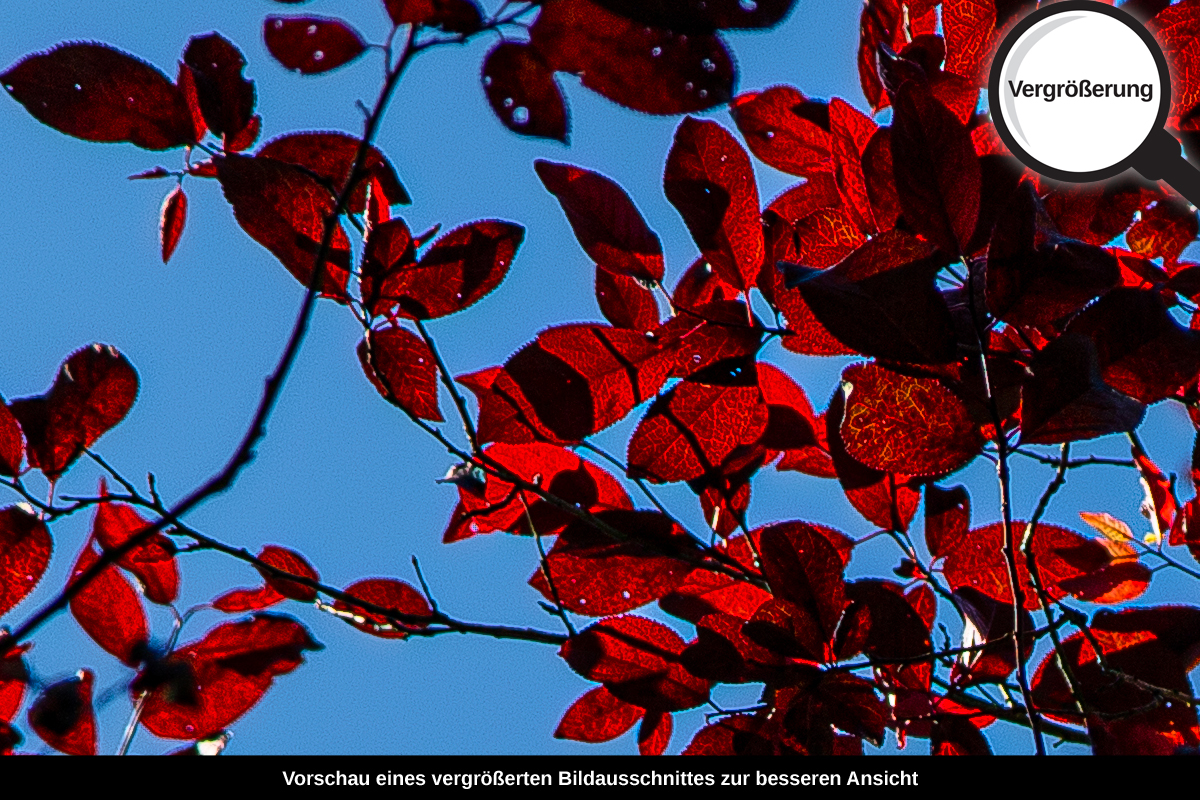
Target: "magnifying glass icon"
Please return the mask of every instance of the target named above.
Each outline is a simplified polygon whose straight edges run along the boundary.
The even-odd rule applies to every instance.
[[[1200,206],[1200,172],[1183,158],[1180,143],[1163,128],[1171,105],[1171,81],[1167,63],[1159,44],[1138,20],[1123,10],[1092,0],[1068,0],[1041,7],[1020,21],[999,45],[988,81],[991,118],[1002,140],[1016,157],[1032,170],[1052,179],[1078,183],[1105,180],[1132,168],[1151,181],[1163,180],[1195,205]]]

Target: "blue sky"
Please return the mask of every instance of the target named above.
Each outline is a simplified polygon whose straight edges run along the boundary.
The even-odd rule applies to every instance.
[[[170,182],[129,182],[125,176],[159,165],[177,169],[181,155],[81,142],[44,127],[8,98],[0,101],[0,186],[0,266],[7,278],[0,299],[0,392],[8,399],[44,392],[65,355],[93,341],[116,345],[141,374],[141,396],[127,420],[101,440],[97,450],[132,479],[153,472],[166,499],[179,498],[222,465],[241,436],[290,329],[303,290],[272,256],[239,231],[215,181],[188,180],[191,212],[179,249],[167,267],[158,258],[157,214]],[[557,628],[525,582],[537,564],[533,541],[497,534],[445,546],[439,540],[456,498],[453,488],[434,485],[452,460],[373,391],[353,355],[361,329],[345,309],[323,302],[258,458],[234,487],[189,518],[204,533],[253,551],[271,542],[304,552],[329,584],[344,585],[371,575],[413,580],[409,557],[416,554],[443,610],[464,620]],[[563,78],[572,120],[572,146],[517,138],[491,117],[477,76],[489,39],[439,50],[412,64],[386,117],[378,141],[415,201],[400,212],[414,231],[492,217],[521,223],[528,233],[506,283],[477,306],[429,326],[454,372],[462,374],[500,363],[545,326],[600,317],[592,292],[592,267],[531,167],[535,157],[573,163],[608,174],[624,186],[663,241],[671,286],[697,253],[681,219],[662,194],[662,170],[677,120],[627,112]],[[326,648],[277,683],[260,705],[235,724],[230,753],[412,753],[637,752],[633,733],[605,746],[562,742],[550,737],[565,708],[592,685],[576,676],[548,646],[457,636],[410,642],[377,640],[298,603],[281,609],[302,619]],[[359,130],[355,100],[375,97],[382,68],[377,52],[330,75],[302,78],[274,63],[260,40],[263,17],[280,11],[344,17],[372,41],[383,41],[389,26],[380,2],[319,0],[297,9],[270,3],[165,4],[144,0],[81,4],[70,0],[7,0],[0,66],[62,41],[100,40],[137,55],[172,75],[188,36],[217,30],[242,48],[257,86],[265,139],[293,130]],[[859,4],[801,0],[791,18],[775,31],[728,36],[740,68],[740,92],[787,82],[816,97],[840,96],[864,106],[854,66]],[[800,519],[830,524],[857,538],[871,532],[833,482],[767,470],[755,481],[751,523]],[[87,665],[97,671],[97,693],[132,676],[87,639],[69,616],[61,616],[38,634],[31,661],[39,677],[50,682]],[[1140,488],[1127,472],[1101,468],[1067,484],[1046,519],[1078,528],[1077,510],[1108,511],[1139,527]],[[252,569],[219,555],[184,556],[181,608],[259,581]],[[1186,473],[1192,433],[1182,410],[1159,406],[1150,411],[1143,439],[1164,470]],[[91,523],[83,515],[54,525],[56,554],[42,586],[4,621],[11,628],[60,588]],[[846,359],[797,358],[773,343],[763,357],[794,375],[821,409]],[[997,518],[996,488],[989,465],[981,460],[957,477],[971,489],[976,524]],[[892,544],[877,539],[856,552],[850,575],[887,575],[899,557]],[[1022,463],[1015,477],[1016,506],[1028,515],[1050,472]],[[120,698],[99,713],[101,752],[115,752],[129,711]],[[665,487],[661,498],[699,528],[699,505],[686,487]],[[62,481],[60,493],[93,493],[99,473],[81,462]],[[704,722],[702,709],[677,715],[670,752],[678,752]],[[755,163],[764,202],[795,180]],[[641,414],[637,412],[597,440],[619,454]],[[754,702],[755,689],[722,687],[714,697],[727,707]],[[223,616],[208,610],[189,623],[182,641],[198,638]],[[1180,585],[1160,575],[1146,600],[1179,597]],[[1019,731],[993,739],[996,749],[1025,751],[1028,736]],[[174,747],[141,732],[132,750],[151,754]],[[1123,439],[1095,443],[1092,451],[1120,456]],[[165,637],[170,619],[154,609],[154,631]],[[705,114],[733,129],[727,112]]]

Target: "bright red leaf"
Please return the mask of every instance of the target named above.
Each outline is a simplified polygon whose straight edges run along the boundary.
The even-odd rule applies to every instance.
[[[731,102],[730,110],[736,124],[754,155],[766,164],[790,174],[805,176],[817,171],[829,170],[830,153],[829,104],[807,99],[801,92],[790,86],[775,86],[760,92],[752,92],[740,95]]]
[[[10,506],[0,511],[0,614],[4,614],[18,603],[36,587],[48,566],[52,549],[52,540],[48,528],[31,510],[23,506]]]
[[[599,686],[590,690],[574,702],[564,715],[554,734],[555,738],[594,743],[609,741],[627,732],[643,717],[645,710],[637,706],[623,701],[612,695],[605,686]]]
[[[641,332],[648,332],[659,326],[659,308],[654,293],[636,279],[623,275],[615,274],[597,265],[595,281],[595,291],[598,304],[604,317],[616,327]]]
[[[24,457],[25,445],[20,425],[6,404],[0,401],[0,475],[15,476],[19,473]]]
[[[173,542],[160,532],[153,534],[118,560],[119,566],[137,577],[147,598],[152,602],[164,605],[172,604],[178,596],[180,580],[178,565],[174,557],[176,549]],[[107,502],[97,505],[92,531],[97,543],[105,550],[114,550],[152,524],[133,508],[122,503]],[[107,494],[106,486],[101,482],[101,495]]]
[[[188,205],[187,197],[180,186],[176,186],[164,200],[160,213],[160,219],[159,232],[162,258],[164,263],[168,262],[176,247],[185,225]]]
[[[388,610],[402,616],[428,617],[433,611],[423,596],[407,583],[388,578],[368,578],[356,582],[345,589],[345,593],[358,599]],[[339,599],[333,604],[336,611],[355,615],[350,624],[360,630],[380,638],[405,638],[408,634],[406,628],[424,627],[428,623],[416,622],[391,622],[385,616],[376,612],[366,610],[349,602]]]
[[[146,655],[145,649],[149,639],[149,626],[141,600],[134,588],[115,566],[108,565],[70,600],[70,612],[83,629],[101,648],[115,656],[128,666],[135,667]],[[72,569],[72,581],[94,565],[100,557],[90,539]]]
[[[432,352],[422,339],[404,328],[389,326],[371,329],[357,347],[358,358],[367,377],[385,399],[420,418],[439,422],[444,419],[438,407],[437,382],[437,366]]]

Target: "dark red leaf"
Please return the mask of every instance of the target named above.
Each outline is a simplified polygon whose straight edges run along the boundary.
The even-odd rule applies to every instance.
[[[485,457],[523,480],[539,485],[558,498],[594,513],[615,509],[632,510],[632,503],[621,485],[611,474],[567,449],[549,444],[492,444],[484,449]],[[486,475],[486,482],[473,486],[470,480],[458,482],[460,504],[443,538],[447,543],[479,534],[502,531],[523,535],[532,535],[529,525],[531,519],[538,534],[544,537],[555,535],[576,520],[575,516],[551,505],[531,491],[518,492],[514,484],[493,475]]]
[[[1031,372],[1022,389],[1021,422],[1021,442],[1047,444],[1082,440],[1136,429],[1145,415],[1145,405],[1109,387],[1102,379],[1095,346],[1090,339],[1074,333],[1060,336],[1038,353],[1030,367]]]
[[[678,36],[669,29],[644,25],[610,12],[591,0],[561,0],[545,5],[530,30],[531,42],[552,69],[579,75],[584,86],[625,107],[653,114],[680,114],[701,111],[728,102],[733,96],[735,66],[723,41],[715,33]]]
[[[1103,245],[1128,229],[1136,213],[1166,195],[1156,186],[1149,186],[1143,181],[1132,178],[1116,178],[1099,184],[1078,185],[1054,183],[1041,186],[1039,193],[1044,196],[1045,207],[1058,231],[1063,235],[1094,245]]]
[[[1115,257],[1099,247],[1068,239],[1057,233],[1032,183],[1027,181],[1022,183],[1012,201],[999,211],[988,252],[986,283],[988,309],[999,318],[1012,324],[1042,326],[1080,309],[1093,298],[1113,287],[1119,280],[1120,273]]]
[[[926,486],[925,533],[925,541],[932,560],[943,557],[957,547],[960,540],[966,536],[970,529],[970,500],[965,486],[956,486],[946,489],[932,485]]]
[[[691,541],[684,531],[659,512],[614,510],[597,512],[596,518],[617,531],[622,538],[615,539],[592,525],[588,520],[575,520],[563,530],[559,539],[546,557],[553,588],[540,567],[528,582],[552,603],[558,600],[571,612],[588,616],[605,616],[629,611],[665,596],[682,584],[692,570],[687,563],[668,554],[675,552],[681,555],[695,551]]]
[[[903,593],[903,586],[886,581],[865,579],[846,584],[846,595],[848,602],[837,632],[838,655],[843,661],[860,651],[881,662],[878,672],[888,686],[904,685],[916,689],[928,689],[932,667],[932,645],[929,627]],[[920,664],[917,659],[926,655],[931,656],[929,661]],[[907,660],[912,663],[887,664],[888,661],[901,662]]]
[[[595,292],[601,312],[614,326],[644,333],[659,327],[659,308],[654,293],[635,278],[617,274],[596,265]]]
[[[67,43],[46,52],[27,56],[0,76],[0,84],[38,120],[60,131],[85,140],[103,142],[127,141],[145,149],[162,150],[182,146],[196,141],[186,101],[182,92],[158,69],[130,55],[105,45],[92,43]]]
[[[184,53],[183,62],[191,71],[198,103],[206,126],[216,135],[232,138],[250,124],[255,104],[255,84],[241,75],[246,63],[243,54],[230,42],[216,32],[190,39]]]
[[[334,197],[308,170],[270,158],[229,155],[215,159],[219,178],[226,198],[232,206],[237,222],[253,239],[266,248],[305,286],[310,285],[326,219],[334,210]],[[335,227],[324,262],[320,267],[322,274],[317,287],[323,295],[345,301],[350,267],[350,243],[339,222]]]
[[[944,261],[924,242],[898,229],[877,236],[863,245],[832,269],[818,270],[798,265],[785,266],[788,285],[795,286],[816,319],[844,345],[867,355],[911,363],[948,363],[957,359],[957,339],[950,311],[934,280]]]
[[[780,22],[791,10],[795,0],[761,0],[757,2],[744,2],[740,0],[708,0],[702,3],[680,3],[673,0],[598,0],[599,4],[630,19],[668,28],[684,34],[710,32],[717,29],[770,28]]]
[[[24,457],[25,445],[20,425],[6,404],[0,401],[0,475],[15,476],[19,474]]]
[[[0,614],[5,614],[35,588],[47,568],[53,547],[50,533],[45,524],[29,508],[22,506],[10,506],[0,511]]]
[[[860,31],[858,53],[858,69],[861,85],[868,102],[876,112],[890,104],[880,79],[877,64],[877,54],[883,44],[898,52],[904,48],[910,38],[933,33],[937,25],[937,14],[932,3],[903,3],[898,0],[875,0],[864,4],[860,20]]]
[[[0,722],[9,722],[14,719],[21,706],[25,693],[26,686],[30,681],[30,675],[23,657],[32,645],[28,643],[13,646],[4,656],[0,657]],[[0,751],[4,746],[0,745]]]
[[[758,192],[748,155],[728,131],[716,123],[687,117],[677,129],[664,174],[664,189],[668,199],[680,213],[704,256],[723,280],[742,290],[754,287],[763,259],[764,249]]]
[[[976,726],[965,716],[949,714],[941,714],[933,716],[931,738],[931,755],[946,756],[954,755],[967,756],[992,755],[992,751],[986,739]]]
[[[760,92],[750,92],[734,98],[729,108],[736,124],[754,155],[766,164],[790,174],[805,176],[817,171],[827,171],[830,166],[829,104],[807,99],[801,92],[790,86],[775,86]]]
[[[891,135],[894,174],[899,201],[906,221],[920,234],[947,254],[957,255],[965,249],[975,229],[978,215],[981,180],[979,162],[969,134],[953,113],[932,97],[919,83],[910,81],[902,86],[897,96]]]
[[[231,136],[226,136],[224,140],[224,148],[227,153],[236,153],[245,151],[256,142],[261,132],[262,121],[260,115],[254,115],[242,130]]]
[[[97,755],[96,723],[92,699],[94,677],[92,671],[83,669],[74,677],[51,685],[42,691],[30,708],[28,716],[30,726],[48,745],[61,752],[73,755]]]
[[[176,247],[185,225],[188,205],[187,197],[180,186],[176,186],[164,200],[161,210],[159,231],[162,257],[164,264],[168,262]]]
[[[407,583],[388,578],[371,578],[358,581],[344,589],[346,594],[404,616],[428,617],[433,611],[423,596]],[[426,622],[393,622],[378,613],[367,611],[340,598],[334,604],[334,610],[355,615],[349,622],[355,627],[376,637],[402,639],[408,635],[406,628],[426,627]]]
[[[770,599],[771,595],[753,584],[705,569],[697,568],[690,573],[682,584],[671,593],[660,600],[659,605],[666,612],[694,623],[711,614],[734,617],[741,620],[748,620],[763,603]],[[757,558],[751,550],[745,536],[732,536],[724,542],[725,551],[750,574],[758,574]],[[811,525],[837,545],[835,538],[842,535],[834,530]],[[752,532],[756,548],[762,529]],[[849,549],[845,554],[848,561]]]
[[[384,0],[385,7],[393,23],[398,26],[409,23],[434,27],[439,27],[448,32],[469,34],[478,31],[482,25],[482,16],[477,6],[470,0]]]
[[[613,273],[653,282],[662,281],[664,268],[661,243],[622,188],[612,180],[600,174],[569,165],[540,160],[534,162],[535,169],[544,186],[559,200],[577,238],[587,254],[601,267]]]
[[[363,254],[360,277],[360,287],[363,304],[374,317],[387,311],[387,304],[379,302],[382,286],[389,275],[415,265],[417,261],[417,245],[404,219],[396,218],[372,224],[367,233]]]
[[[264,38],[268,52],[287,69],[298,71],[302,74],[317,74],[335,69],[358,58],[367,48],[359,34],[341,20],[315,17],[267,17],[264,23]]]
[[[1200,371],[1200,332],[1186,329],[1177,323],[1169,312],[1158,291],[1118,287],[1081,312],[1066,328],[1066,332],[1088,337],[1095,346],[1102,378],[1106,384],[1144,403],[1150,404],[1174,395],[1179,388],[1195,381]]]
[[[881,231],[892,230],[903,213],[895,183],[891,143],[891,126],[876,129],[862,153],[861,162],[866,191],[877,227]]]
[[[849,455],[870,467],[887,472],[901,472],[918,476],[943,475],[961,468],[981,452],[985,440],[961,400],[936,379],[905,376],[874,364],[851,365],[843,372],[842,386],[847,398],[840,431],[843,443]]]
[[[523,135],[556,140],[568,144],[569,119],[563,95],[552,71],[534,47],[513,42],[500,42],[485,57],[482,68],[482,81],[485,93],[496,117],[510,130]]]
[[[1178,502],[1175,495],[1173,477],[1169,480],[1160,469],[1146,454],[1138,444],[1131,444],[1131,454],[1137,467],[1146,496],[1145,502],[1151,507],[1148,516],[1154,528],[1154,533],[1161,539],[1173,530],[1178,508]],[[1193,448],[1193,463],[1195,463],[1198,452]],[[1193,475],[1197,474],[1193,466]]]
[[[137,577],[147,598],[157,604],[168,605],[174,602],[178,595],[180,580],[178,565],[174,557],[176,549],[173,542],[161,533],[155,533],[121,558],[118,565]],[[128,540],[150,526],[150,522],[141,517],[134,508],[120,503],[107,502],[98,504],[92,530],[97,543],[106,551],[120,547]],[[106,486],[101,482],[101,495],[107,495]]]
[[[438,406],[437,381],[437,366],[432,352],[422,339],[406,329],[390,326],[371,329],[357,347],[358,358],[367,377],[385,399],[420,418],[439,422],[444,420]]]
[[[133,694],[148,691],[141,719],[143,725],[154,735],[167,739],[201,740],[217,735],[259,702],[277,676],[291,672],[303,662],[303,651],[321,649],[302,624],[288,618],[260,612],[248,620],[223,624],[209,631],[203,639],[181,647],[161,662],[143,671],[130,687]]]
[[[498,221],[480,221],[461,226],[437,240],[416,264],[393,272],[383,280],[378,307],[398,306],[399,316],[414,319],[430,319],[445,316],[473,305],[496,288],[504,278],[524,237],[524,229],[516,224]]]
[[[756,740],[752,733],[759,725],[757,718],[742,713],[722,718],[716,722],[709,724],[698,732],[684,750],[682,755],[698,755],[703,756],[726,755],[730,756],[742,754],[745,744]]]
[[[683,274],[677,284],[672,295],[672,304],[679,308],[697,308],[708,303],[723,300],[734,300],[739,296],[739,291],[716,274],[711,265],[701,255]]]
[[[138,391],[138,376],[129,361],[112,346],[93,344],[71,354],[62,365],[51,389],[42,396],[14,400],[9,407],[25,434],[29,467],[41,469],[49,480],[57,480],[83,452],[125,417],[135,401]]]
[[[115,566],[109,565],[70,599],[70,610],[72,615],[87,634],[103,649],[116,657],[128,666],[135,667],[144,658],[149,637],[148,621],[141,600],[133,587]],[[72,569],[72,581],[96,563],[100,557],[90,539]]]
[[[326,182],[333,192],[340,194],[344,189],[360,145],[360,139],[341,132],[297,132],[283,135],[268,142],[259,150],[258,155],[302,167]],[[367,183],[372,178],[378,180],[389,205],[411,203],[410,197],[398,178],[392,165],[376,147],[370,145],[363,163],[364,179],[351,194],[347,207],[351,212],[360,213],[365,209]]]
[[[655,401],[641,421],[630,440],[628,448],[628,467],[630,475],[661,483],[697,478],[721,464],[738,446],[754,444],[767,428],[768,412],[752,368],[737,366],[740,374],[724,384],[701,382],[698,375],[679,384]]]
[[[763,561],[763,573],[777,598],[787,600],[809,613],[819,626],[820,644],[831,641],[845,603],[845,586],[842,577],[846,562],[824,532],[805,523],[792,522],[773,525],[762,530],[759,546]],[[808,649],[817,657],[823,656],[822,649]]]
[[[266,564],[293,575],[319,582],[319,576],[317,572],[302,555],[292,550],[276,545],[268,545],[263,548],[258,557]],[[311,602],[317,599],[317,590],[301,583],[272,575],[265,570],[258,568],[267,585],[283,596],[303,602]]]
[[[189,66],[180,61],[177,70],[176,84],[184,98],[193,133],[193,141],[198,142],[203,139],[208,130],[200,104],[195,75]]]
[[[609,741],[620,736],[629,730],[643,717],[645,710],[637,706],[623,701],[612,695],[605,686],[599,686],[590,690],[574,702],[564,715],[554,734],[555,738],[594,743]]]
[[[684,710],[702,704],[708,699],[709,683],[690,674],[678,661],[686,645],[675,632],[659,623],[640,617],[629,615],[601,620],[567,641],[560,650],[560,654],[574,670],[587,679],[601,682],[615,697],[646,709],[665,711]]]
[[[803,390],[790,376],[771,364],[759,363],[757,367],[759,386],[768,409],[768,424],[761,441],[764,446],[771,450],[787,451],[819,446],[820,442],[816,430],[817,424],[813,408]]]

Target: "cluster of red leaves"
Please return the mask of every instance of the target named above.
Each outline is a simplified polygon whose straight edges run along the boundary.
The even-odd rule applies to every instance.
[[[971,524],[967,490],[936,486],[1002,436],[1026,444],[1060,444],[1135,430],[1149,405],[1170,398],[1200,406],[1200,333],[1175,319],[1200,293],[1200,266],[1178,260],[1200,229],[1194,210],[1157,185],[1123,181],[1074,188],[1044,182],[1008,155],[977,105],[991,50],[1029,3],[962,0],[864,3],[857,64],[871,109],[892,108],[885,126],[840,99],[818,101],[787,85],[734,96],[735,68],[719,30],[772,27],[792,9],[791,0],[668,2],[546,0],[523,42],[502,41],[484,58],[483,87],[501,122],[518,133],[567,140],[567,110],[554,73],[576,73],[586,88],[643,113],[684,114],[726,103],[750,151],[717,122],[684,118],[667,157],[662,186],[701,253],[676,282],[664,320],[654,293],[667,277],[661,242],[621,186],[582,167],[539,160],[534,167],[595,266],[595,297],[606,321],[546,328],[503,364],[457,378],[478,399],[473,461],[450,471],[460,497],[443,538],[448,542],[496,531],[556,538],[529,583],[561,611],[600,619],[564,643],[559,655],[597,685],[566,711],[556,736],[606,742],[639,724],[639,750],[659,754],[670,744],[673,713],[705,704],[715,683],[763,683],[760,708],[726,716],[700,730],[684,752],[703,754],[852,753],[895,733],[930,738],[935,754],[989,752],[980,730],[994,720],[961,690],[1006,679],[1017,666],[1013,619],[1066,597],[1106,605],[1138,598],[1151,582],[1127,527],[1107,515],[1084,515],[1097,539],[1048,523]],[[246,154],[262,130],[241,51],[216,33],[190,40],[175,79],[104,44],[67,44],[20,61],[0,81],[38,120],[73,136],[161,150],[220,139],[212,159],[190,165],[185,175],[218,179],[239,225],[306,286],[359,311],[367,326],[357,357],[377,392],[415,420],[442,421],[437,380],[448,376],[421,323],[469,308],[501,284],[524,237],[519,225],[489,220],[415,236],[390,208],[410,200],[386,156],[345,133],[289,132]],[[153,649],[143,600],[170,605],[180,586],[174,544],[131,506],[105,498],[71,576],[91,575],[70,601],[72,615],[99,646],[139,672],[130,692],[145,701],[142,723],[160,737],[199,741],[218,736],[317,645],[300,623],[262,611],[287,599],[318,604],[318,572],[297,552],[270,544],[254,559],[264,585],[223,593],[211,606],[251,616],[163,654]],[[1097,752],[1165,752],[1200,745],[1199,724],[1186,678],[1200,651],[1196,608],[1162,607],[1097,614],[1037,668],[1033,697],[1045,716],[1086,727]],[[873,526],[905,534],[925,493],[925,547],[964,623],[963,650],[947,684],[934,682],[932,577],[910,560],[897,569],[914,583],[845,578],[855,540],[803,520],[749,528],[751,480],[767,464],[839,482],[850,504]],[[117,351],[97,345],[72,354],[45,395],[0,404],[0,475],[37,469],[53,482],[128,412],[137,394],[137,373]],[[662,511],[638,511],[617,478],[573,449],[644,406],[628,445],[624,478],[653,483],[686,482],[719,542],[707,547]],[[1164,46],[1178,83],[1169,125],[1187,141],[1198,135],[1200,2],[1135,4]],[[263,27],[268,50],[284,67],[311,75],[345,65],[367,51],[363,37],[339,19],[270,16]],[[438,619],[423,594],[393,578],[356,581],[328,609],[371,635],[400,639]],[[0,510],[0,614],[22,601],[45,572],[53,545],[46,521],[23,505]],[[91,672],[44,688],[27,713],[32,730],[62,752],[96,752]],[[758,358],[773,336],[795,354],[865,356],[846,369],[823,414],[783,370]],[[1170,480],[1135,446],[1156,536],[1200,554],[1197,499],[1179,507]],[[391,22],[464,37],[493,25],[471,0],[386,0]],[[12,749],[27,680],[20,647],[0,660],[0,751]],[[181,176],[162,206],[162,258],[175,250],[188,212]],[[750,156],[804,181],[763,204]],[[1010,588],[1004,540],[1028,530],[1036,575],[1018,561],[1019,597]],[[661,623],[627,613],[653,602],[697,629],[691,642]],[[359,264],[335,211],[359,215],[365,231]],[[755,292],[787,327],[770,329],[752,311]],[[1073,697],[1060,666],[1065,660],[1078,683]]]

